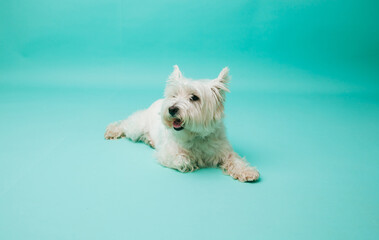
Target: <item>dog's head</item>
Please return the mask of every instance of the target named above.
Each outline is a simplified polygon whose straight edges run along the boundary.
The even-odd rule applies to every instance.
[[[229,80],[229,76],[228,75],[229,69],[226,67],[222,70],[217,78],[213,79],[192,80],[184,77],[180,71],[178,66],[174,65],[174,70],[168,79],[165,91],[165,98],[162,107],[161,114],[163,122],[167,127],[179,131],[185,129],[191,132],[202,134],[212,131],[218,122],[223,118],[224,110],[225,92],[228,91],[227,84]]]

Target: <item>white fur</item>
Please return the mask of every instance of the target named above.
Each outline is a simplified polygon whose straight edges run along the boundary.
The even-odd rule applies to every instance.
[[[165,98],[155,101],[148,109],[136,112],[125,120],[111,124],[106,128],[105,139],[114,139],[126,137],[134,141],[143,141],[156,149],[156,156],[160,164],[167,167],[176,169],[182,172],[192,171],[204,167],[221,167],[225,173],[242,182],[249,181],[256,181],[259,177],[259,172],[236,153],[234,152],[225,135],[225,128],[223,123],[225,94],[228,90],[227,85],[229,79],[227,67],[223,69],[217,78],[212,80],[192,80],[184,77],[176,64],[173,72],[169,77],[165,91]],[[178,131],[174,129],[174,123],[176,119],[181,122],[182,130]],[[169,112],[169,107],[177,107],[178,111],[173,117]],[[196,95],[199,99],[195,99],[192,95]]]

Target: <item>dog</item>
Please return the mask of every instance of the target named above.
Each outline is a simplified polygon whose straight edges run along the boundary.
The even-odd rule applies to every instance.
[[[184,77],[176,64],[173,71],[167,81],[164,94],[165,98],[157,100],[147,109],[136,112],[124,120],[112,123],[106,128],[105,139],[117,139],[125,137],[135,141],[142,141],[156,149],[155,155],[161,165],[183,172],[191,172],[200,168],[209,167],[219,167],[227,174],[242,182],[258,181],[260,175],[256,168],[249,165],[247,161],[234,152],[231,145],[227,139],[223,122],[225,95],[229,91],[228,87],[229,79],[229,68],[225,67],[215,79],[194,80]]]

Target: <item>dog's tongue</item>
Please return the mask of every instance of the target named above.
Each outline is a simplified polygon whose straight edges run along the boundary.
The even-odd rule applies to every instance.
[[[176,119],[173,123],[173,127],[176,128],[180,128],[182,124],[181,125],[181,121],[177,119],[177,121]]]

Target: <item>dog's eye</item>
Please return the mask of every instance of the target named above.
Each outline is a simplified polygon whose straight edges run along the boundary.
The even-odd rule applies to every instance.
[[[195,95],[191,95],[193,96],[189,99],[192,101],[198,101],[199,99],[199,97]]]

